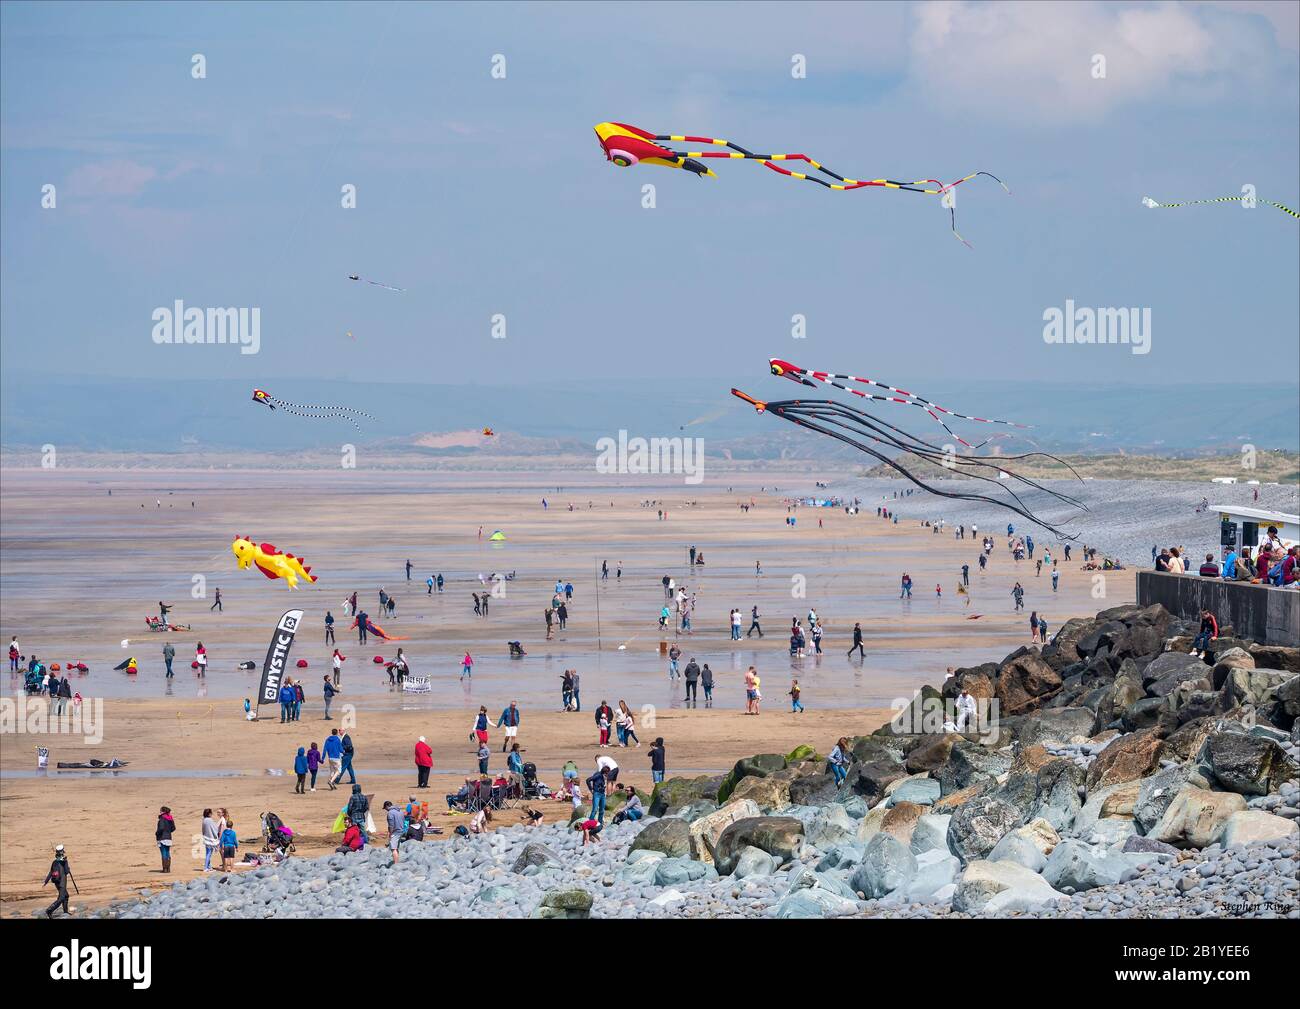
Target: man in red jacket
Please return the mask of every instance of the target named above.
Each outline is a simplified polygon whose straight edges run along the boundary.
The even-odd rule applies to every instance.
[[[414,753],[414,758],[417,770],[417,788],[429,788],[428,782],[432,764],[432,751],[425,738],[421,736],[415,746]]]

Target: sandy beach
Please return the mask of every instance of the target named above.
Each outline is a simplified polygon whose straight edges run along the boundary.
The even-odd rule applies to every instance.
[[[47,662],[85,661],[91,671],[73,681],[85,700],[103,702],[103,740],[12,731],[0,736],[0,890],[5,914],[27,914],[43,900],[37,871],[55,840],[68,844],[85,905],[163,883],[151,834],[158,806],[171,805],[188,839],[204,805],[229,807],[243,839],[257,833],[257,815],[272,808],[303,836],[300,853],[321,853],[334,846],[327,830],[346,792],[292,795],[292,761],[296,748],[326,735],[318,686],[329,665],[322,624],[327,607],[336,615],[338,646],[348,658],[334,712],[352,720],[360,779],[378,803],[411,795],[413,743],[424,734],[434,748],[431,809],[474,767],[466,735],[480,703],[494,718],[513,699],[525,713],[521,740],[544,781],[555,782],[566,759],[588,766],[598,750],[590,710],[602,699],[628,701],[642,740],[667,739],[670,774],[725,771],[740,756],[812,743],[825,751],[839,735],[871,731],[887,717],[889,704],[952,667],[997,659],[1026,641],[1028,611],[1043,611],[1051,626],[1134,598],[1132,572],[1109,572],[1101,599],[1092,573],[1062,561],[1059,592],[1029,563],[1010,560],[1002,527],[986,573],[978,574],[976,543],[953,538],[954,513],[942,535],[908,519],[905,499],[896,525],[877,518],[872,500],[855,516],[836,508],[797,508],[797,526],[787,526],[786,496],[815,494],[816,473],[779,491],[740,473],[699,487],[608,482],[569,486],[576,474],[291,473],[6,471],[1,579],[4,633]],[[276,618],[292,604],[306,610],[307,627],[293,647],[309,697],[301,723],[244,722],[241,701],[255,692],[260,672],[238,673],[239,661],[261,662]],[[666,573],[698,595],[693,634],[677,638],[686,656],[710,663],[718,682],[714,709],[685,710],[661,652],[672,639],[656,626]],[[306,557],[320,581],[301,592],[236,567],[229,543],[239,533]],[[788,622],[812,606],[825,626],[824,656],[794,660],[787,653]],[[395,691],[372,655],[392,656],[398,644],[434,688],[421,696]],[[379,626],[408,640],[359,646],[340,605],[354,589]],[[131,763],[122,774],[35,772],[35,746],[48,746],[51,762],[117,758]],[[546,642],[542,615],[558,577],[575,585],[568,628]],[[485,619],[473,615],[471,591],[481,591],[480,574],[515,572]],[[726,614],[758,604],[766,637],[731,643]],[[583,713],[560,713],[559,682],[566,667],[582,673]],[[764,713],[745,717],[742,675],[752,662],[763,677]],[[192,632],[158,636],[144,629],[161,598]],[[632,784],[651,785],[643,749],[615,753]],[[807,715],[790,715],[785,695],[792,675],[800,678]],[[865,628],[865,663],[845,658],[854,620]],[[188,666],[198,639],[208,648],[210,672],[200,680]],[[396,620],[377,617],[380,585],[397,597]],[[163,678],[163,641],[176,646],[176,679]],[[472,682],[459,680],[460,657],[467,648],[477,660]],[[970,604],[956,592],[962,563],[971,564]],[[1025,612],[1016,613],[1009,590],[1018,579],[1026,590]],[[128,654],[141,662],[137,676],[111,671]],[[428,596],[423,578],[441,572],[445,592]],[[898,599],[901,572],[913,576],[913,599]],[[193,860],[177,856],[173,876],[194,872]],[[528,656],[508,659],[509,640],[522,640]],[[21,697],[21,678],[9,676],[5,696]],[[704,554],[704,566],[688,566],[690,545]],[[546,814],[567,817],[568,807],[551,802]],[[492,767],[502,763],[495,731]],[[210,610],[218,586],[224,608]],[[449,833],[454,817],[435,819]]]

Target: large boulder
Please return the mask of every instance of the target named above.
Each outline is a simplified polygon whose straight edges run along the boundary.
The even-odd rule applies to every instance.
[[[941,785],[936,779],[925,777],[913,777],[901,783],[890,792],[887,802],[891,806],[906,802],[924,806],[929,806],[939,799],[941,792]]]
[[[1119,672],[1112,683],[1102,689],[1100,696],[1095,699],[1096,719],[1094,725],[1094,732],[1098,732],[1110,725],[1120,718],[1125,710],[1145,696],[1145,688],[1142,682],[1142,675],[1136,663],[1131,660],[1127,660],[1121,664]]]
[[[697,799],[706,799],[717,802],[719,788],[723,780],[723,776],[715,775],[703,775],[695,778],[675,777],[656,784],[651,799],[649,815],[659,817],[664,816],[669,810],[684,806]]]
[[[735,763],[732,772],[733,779],[736,783],[747,776],[764,777],[785,769],[787,765],[785,754],[765,753],[742,758]]]
[[[1237,705],[1250,705],[1261,707],[1273,700],[1279,687],[1290,678],[1288,674],[1275,670],[1235,667],[1230,667],[1224,677],[1221,686],[1225,709]],[[1215,670],[1216,676],[1221,666],[1216,665]]]
[[[907,772],[901,760],[887,759],[878,759],[852,765],[844,785],[851,793],[863,796],[873,801],[884,796],[886,787],[895,780],[906,777]]]
[[[761,815],[760,807],[750,799],[741,799],[729,802],[722,807],[699,817],[689,823],[689,853],[692,858],[705,863],[713,863],[713,851],[718,839],[726,828],[738,820],[757,817]]]
[[[880,832],[891,835],[905,845],[909,845],[916,823],[927,812],[927,807],[912,802],[901,802],[887,808],[887,812],[880,823]]]
[[[1208,783],[1198,775],[1194,764],[1186,763],[1168,767],[1140,781],[1138,796],[1133,808],[1133,817],[1143,833],[1149,833],[1160,820],[1178,793],[1195,777],[1193,784],[1197,787],[1208,787]]]
[[[948,849],[965,864],[988,855],[1005,834],[1022,823],[1022,813],[1010,804],[995,798],[985,796],[974,799],[960,807],[952,816],[947,835]]]
[[[962,871],[960,860],[945,851],[932,849],[916,857],[917,871],[901,890],[902,899],[908,902],[924,902],[935,899],[937,894],[955,884]]]
[[[839,800],[845,793],[836,787],[833,777],[828,772],[815,775],[803,775],[789,782],[790,803],[797,805],[809,805],[816,806]]]
[[[1004,835],[989,853],[988,862],[1009,861],[1035,872],[1041,872],[1047,857],[1060,839],[1047,820],[1037,819]]]
[[[961,806],[978,797],[992,793],[996,788],[995,782],[990,780],[984,780],[951,793],[944,795],[932,805],[931,810],[936,813],[952,814]]]
[[[776,904],[775,917],[779,919],[822,919],[853,915],[859,911],[858,904],[827,889],[819,888],[801,888],[788,893]]]
[[[1247,810],[1234,812],[1226,819],[1215,838],[1215,842],[1226,848],[1235,845],[1246,845],[1294,838],[1300,829],[1296,822],[1263,810]]]
[[[533,918],[589,919],[593,899],[590,893],[577,887],[573,888],[551,890],[546,892],[540,904],[532,913]]]
[[[645,849],[658,852],[669,858],[691,858],[691,834],[690,825],[678,818],[663,818],[647,825],[639,832],[630,845],[629,852]]]
[[[764,810],[776,809],[790,802],[790,784],[771,776],[746,776],[738,782],[724,804],[723,809],[729,803],[746,800],[754,803]]]
[[[769,854],[755,847],[749,846],[740,851],[733,873],[733,878],[740,879],[752,876],[762,876],[774,874],[779,864],[778,860]]]
[[[1062,686],[1062,679],[1052,667],[1035,653],[1030,652],[1000,667],[996,690],[996,696],[1000,703],[1002,714],[1012,715],[1035,709]]]
[[[1248,650],[1255,662],[1257,668],[1271,669],[1285,672],[1293,676],[1300,674],[1300,648],[1274,645],[1251,644]]]
[[[1008,861],[994,862],[979,860],[967,865],[958,881],[952,904],[953,910],[972,914],[993,913],[1009,904],[1016,906],[1037,906],[1061,897],[1043,878],[1033,871]]]
[[[1089,793],[1099,788],[1144,777],[1158,768],[1163,746],[1162,740],[1153,728],[1118,738],[1105,747],[1096,757],[1087,772],[1087,785]]]
[[[822,851],[840,844],[850,842],[855,838],[858,824],[848,813],[843,805],[831,804],[822,808],[806,826],[806,836],[808,843]]]
[[[1199,755],[1199,760],[1208,767],[1219,785],[1225,790],[1246,795],[1265,795],[1274,790],[1284,781],[1297,776],[1297,768],[1274,740],[1239,732],[1223,731],[1213,733],[1207,738]]]
[[[953,746],[948,761],[937,773],[941,788],[941,794],[945,796],[979,783],[995,783],[999,777],[1009,772],[1012,760],[1008,755],[991,750],[977,743],[963,739]]]
[[[1055,847],[1042,871],[1042,878],[1054,888],[1076,892],[1118,883],[1127,871],[1144,862],[1151,861],[1153,856],[1142,854],[1125,854],[1102,847],[1095,849],[1076,839],[1065,839]]]
[[[909,849],[918,856],[933,850],[948,851],[947,838],[951,815],[927,813],[918,819],[914,825]]]
[[[656,862],[653,884],[660,887],[677,886],[697,880],[716,876],[717,874],[713,867],[702,862],[685,858],[665,858]]]
[[[562,864],[559,855],[546,845],[539,842],[528,842],[512,865],[512,873],[522,873],[531,866],[537,866],[541,868],[561,868]]]
[[[1091,711],[1081,707],[1066,707],[1045,710],[1030,718],[1020,731],[1019,742],[1026,746],[1038,743],[1067,744],[1085,739],[1092,735],[1095,717]]]
[[[1208,791],[1187,785],[1176,795],[1161,818],[1146,835],[1179,848],[1203,848],[1213,843],[1232,814],[1246,809],[1245,799],[1237,793]]]
[[[1141,676],[1143,686],[1149,693],[1156,683],[1167,682],[1177,682],[1182,679],[1209,678],[1210,668],[1199,658],[1186,653],[1170,651],[1159,655],[1143,668]]]
[[[1071,760],[1059,758],[1046,763],[1037,773],[1034,799],[1028,812],[1031,819],[1040,818],[1047,820],[1056,831],[1067,829],[1073,822],[1082,805],[1080,790],[1085,781],[1086,772]]]
[[[1072,618],[1065,623],[1056,634],[1051,643],[1042,647],[1041,657],[1059,673],[1067,666],[1079,662],[1082,658],[1077,647],[1078,642],[1096,626],[1095,620],[1090,618]]]
[[[796,858],[802,850],[805,839],[803,823],[796,818],[785,816],[766,816],[742,819],[733,823],[724,829],[714,848],[714,862],[720,874],[729,875],[734,869],[740,850],[747,846],[756,847],[778,858],[783,862]]]
[[[956,733],[943,733],[945,734],[923,736],[920,742],[908,752],[905,761],[906,770],[913,774],[932,772],[942,767],[947,761],[954,744],[963,737]]]
[[[853,889],[861,893],[868,899],[876,899],[893,892],[917,874],[917,861],[908,846],[889,834],[881,832],[868,842],[861,862],[852,875],[850,882]]]

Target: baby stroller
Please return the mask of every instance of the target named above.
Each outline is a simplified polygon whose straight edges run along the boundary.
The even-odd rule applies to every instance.
[[[296,851],[293,833],[274,812],[269,811],[262,814],[261,822],[264,845],[262,851],[267,852],[277,851],[283,855]]]
[[[522,792],[522,798],[526,800],[547,797],[549,790],[538,781],[536,765],[531,762],[523,763],[522,772],[523,781]]]
[[[521,643],[518,641],[510,641],[508,643],[510,658],[520,658],[527,654],[523,649]]]

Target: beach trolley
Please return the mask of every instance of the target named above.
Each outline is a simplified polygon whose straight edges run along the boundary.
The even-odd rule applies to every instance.
[[[402,688],[404,693],[415,693],[419,694],[430,693],[432,688],[430,675],[409,675],[404,678]]]

